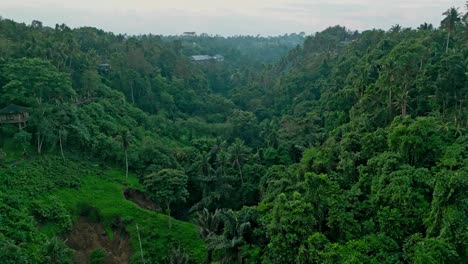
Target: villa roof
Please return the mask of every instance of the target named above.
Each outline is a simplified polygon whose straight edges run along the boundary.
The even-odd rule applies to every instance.
[[[28,112],[30,108],[21,106],[15,104],[11,104],[0,110],[0,114],[8,114],[19,113]]]

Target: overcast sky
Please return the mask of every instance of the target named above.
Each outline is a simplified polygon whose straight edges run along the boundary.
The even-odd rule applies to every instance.
[[[452,6],[460,7],[464,11],[465,0],[305,0],[0,0],[0,16],[29,24],[33,20],[39,20],[49,26],[64,23],[71,27],[92,26],[117,33],[138,34],[148,33],[159,34],[179,34],[185,31],[194,31],[201,33],[228,35],[248,34],[275,35],[303,31],[307,34],[322,30],[328,26],[340,24],[351,29],[360,30],[376,28],[388,29],[397,23],[405,27],[416,27],[425,21],[438,26],[442,18],[441,13]]]

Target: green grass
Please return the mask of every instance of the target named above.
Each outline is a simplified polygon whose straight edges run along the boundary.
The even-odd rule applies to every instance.
[[[0,170],[0,191],[9,196],[19,196],[23,207],[33,215],[34,209],[38,207],[52,210],[47,213],[45,222],[40,223],[39,233],[49,238],[58,235],[62,235],[67,229],[66,218],[63,213],[71,215],[73,222],[79,218],[80,214],[94,212],[94,216],[104,227],[110,238],[113,238],[112,223],[121,220],[130,234],[135,264],[140,261],[138,236],[136,229],[136,223],[139,227],[146,263],[163,263],[167,261],[166,257],[172,246],[180,246],[190,255],[193,263],[204,263],[206,256],[205,244],[198,236],[197,227],[193,224],[172,219],[172,229],[168,228],[168,216],[141,208],[131,201],[126,200],[124,196],[125,184],[125,176],[121,171],[105,169],[83,161],[62,161],[61,156],[46,155],[19,162],[14,166],[8,165]],[[131,175],[128,180],[128,188],[144,190],[136,177]],[[59,216],[63,218],[55,218]]]
[[[84,207],[97,209],[101,223],[105,226],[106,230],[110,230],[110,225],[118,219],[122,219],[126,225],[126,229],[130,233],[132,246],[135,253],[140,252],[136,224],[138,223],[139,228],[142,239],[144,255],[150,256],[153,261],[162,261],[161,256],[165,256],[170,249],[171,245],[176,244],[180,245],[189,252],[194,262],[199,263],[204,262],[205,257],[205,247],[203,242],[198,236],[197,231],[197,227],[192,224],[172,219],[172,230],[168,229],[168,216],[142,209],[132,202],[125,199],[123,193],[125,189],[125,176],[121,173],[117,171],[108,171],[101,176],[91,175],[80,178],[82,186],[78,189],[61,189],[50,194],[63,203],[66,208],[71,211],[74,218],[77,219]],[[136,189],[142,188],[135,177],[129,176],[129,187]]]

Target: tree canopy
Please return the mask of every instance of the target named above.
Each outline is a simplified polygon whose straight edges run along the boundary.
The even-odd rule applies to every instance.
[[[71,221],[63,207],[33,209],[27,198],[38,189],[82,188],[71,175],[55,175],[52,183],[32,172],[30,176],[40,178],[21,192],[15,189],[15,169],[38,160],[74,176],[73,161],[94,162],[103,168],[111,167],[125,171],[126,179],[111,179],[129,185],[128,177],[137,177],[146,196],[161,206],[168,217],[170,228],[172,217],[197,224],[207,249],[208,260],[217,263],[464,263],[468,257],[468,185],[468,14],[451,7],[443,15],[440,27],[425,23],[415,30],[396,25],[389,30],[352,31],[342,26],[334,26],[312,35],[292,34],[275,37],[236,36],[227,38],[207,35],[193,36],[118,35],[89,27],[72,29],[65,25],[46,27],[39,20],[27,25],[0,18],[0,107],[13,103],[30,108],[28,126],[19,130],[15,125],[1,124],[0,132],[0,263],[66,263],[72,254],[58,237],[69,229]],[[161,261],[188,261],[191,257],[177,244],[166,256],[152,256]],[[43,217],[63,227],[61,231],[49,230],[47,244],[37,224]],[[189,56],[222,54],[226,60],[194,63]],[[116,219],[113,225],[133,229],[124,219]],[[155,240],[162,239],[155,230],[146,236]]]

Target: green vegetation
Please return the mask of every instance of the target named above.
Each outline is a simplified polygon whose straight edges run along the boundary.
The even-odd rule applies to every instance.
[[[90,256],[90,263],[93,264],[99,264],[104,263],[105,254],[102,250],[98,249],[94,251],[93,251]]]
[[[74,190],[60,190],[51,194],[53,197],[62,202],[65,207],[70,210],[71,214],[75,216],[86,216],[109,227],[117,221],[122,221],[130,235],[132,242],[133,252],[135,252],[134,260],[138,262],[141,256],[136,252],[140,252],[136,224],[138,224],[143,246],[144,257],[149,263],[163,260],[162,256],[166,255],[173,248],[170,248],[171,244],[175,243],[182,246],[187,249],[192,260],[198,263],[203,262],[205,255],[205,247],[197,235],[197,230],[195,226],[191,224],[178,221],[173,221],[171,230],[167,228],[168,217],[157,213],[142,209],[132,202],[127,200],[123,197],[123,193],[125,186],[123,183],[124,176],[120,173],[115,175],[103,175],[102,177],[90,176],[81,177],[81,188]],[[138,184],[135,178],[130,177],[129,186],[133,188],[142,188]]]
[[[173,221],[170,231],[167,226],[168,217],[157,213],[142,209],[131,201],[125,199],[123,195],[125,188],[125,175],[120,172],[95,168],[90,164],[71,161],[64,162],[58,157],[48,156],[14,168],[5,169],[0,175],[2,182],[2,204],[7,211],[25,219],[16,223],[20,219],[9,217],[6,222],[2,222],[2,230],[5,234],[16,233],[21,237],[26,235],[31,237],[32,242],[37,241],[38,245],[30,251],[23,253],[25,258],[32,262],[57,263],[62,262],[49,260],[50,255],[42,255],[39,241],[44,241],[49,237],[54,241],[56,235],[65,234],[72,229],[72,222],[77,221],[79,216],[83,216],[92,221],[102,223],[112,239],[112,227],[118,223],[122,222],[130,234],[133,252],[140,252],[136,224],[138,224],[141,237],[145,261],[150,262],[163,261],[165,256],[172,250],[171,245],[178,245],[186,248],[189,256],[194,262],[201,263],[205,258],[205,247],[197,235],[197,228],[192,224],[179,221]],[[129,187],[135,189],[143,189],[136,178],[129,176]],[[136,264],[140,259],[140,255],[136,253],[134,257]],[[57,254],[65,255],[67,250]],[[46,245],[43,251],[51,247]]]
[[[468,14],[450,7],[438,27],[425,23],[415,30],[394,25],[389,31],[373,30],[354,32],[340,26],[335,26],[301,40],[302,35],[289,35],[275,38],[199,36],[122,36],[91,28],[70,29],[65,24],[50,28],[35,20],[30,26],[0,19],[0,106],[14,104],[29,107],[27,127],[19,129],[17,124],[1,124],[0,132],[0,263],[70,263],[72,254],[64,239],[83,217],[102,226],[110,240],[119,239],[121,232],[129,233],[133,263],[332,263],[465,263],[468,258],[468,118]],[[124,198],[126,188],[139,190],[164,210],[165,214],[139,208],[138,201]],[[202,53],[225,55],[225,62],[193,63],[188,56]],[[108,256],[94,247],[86,259],[98,263]]]

